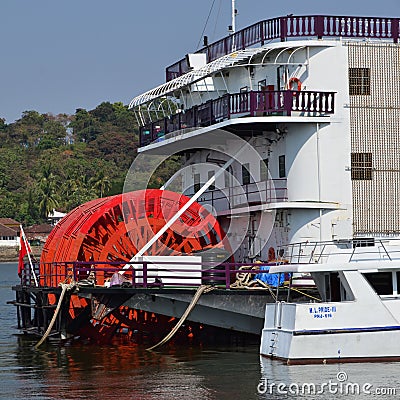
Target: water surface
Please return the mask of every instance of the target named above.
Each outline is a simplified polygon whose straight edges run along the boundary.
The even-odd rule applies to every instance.
[[[359,398],[400,398],[400,363],[288,366],[276,360],[260,359],[257,346],[237,347],[177,347],[167,346],[156,352],[148,352],[138,345],[104,346],[77,344],[61,347],[54,343],[44,346],[39,350],[32,349],[37,339],[16,334],[16,308],[5,303],[15,297],[10,287],[17,282],[17,265],[12,263],[0,264],[0,380],[1,384],[0,399],[36,399],[41,400],[66,399],[115,399],[119,400],[132,399],[148,400],[209,399],[236,400],[300,398],[315,399]],[[361,388],[361,394],[356,396],[338,392],[338,375],[341,380],[344,372],[347,376],[347,383],[357,384]],[[395,387],[397,395],[386,394],[378,396],[362,392],[362,387],[365,383],[373,385],[370,391]],[[318,390],[322,384],[327,384],[322,394],[294,393],[304,385],[313,383]]]

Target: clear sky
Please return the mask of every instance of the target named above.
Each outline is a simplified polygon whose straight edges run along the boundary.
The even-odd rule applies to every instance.
[[[205,32],[211,40],[216,40],[226,35],[230,19],[231,0],[19,0],[0,0],[0,40],[1,46],[0,69],[0,116],[9,123],[21,117],[23,111],[34,110],[44,113],[74,113],[77,108],[93,109],[103,101],[128,103],[135,96],[164,82],[165,67],[196,50],[212,4],[215,3]],[[299,1],[235,0],[238,11],[237,30],[260,20],[291,14],[299,15],[314,14],[400,17],[400,0],[303,0]]]

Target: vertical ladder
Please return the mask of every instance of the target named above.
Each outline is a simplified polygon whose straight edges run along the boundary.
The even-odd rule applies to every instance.
[[[269,347],[270,347],[269,354],[271,357],[276,356],[276,350],[278,342],[278,331],[273,331],[272,334],[271,343]]]
[[[274,329],[275,329],[271,334],[272,336],[270,346],[269,355],[272,357],[277,355],[276,350],[278,346],[278,342],[279,330],[281,329],[282,313],[282,302],[278,300],[278,287],[277,290],[277,299],[275,303],[274,322]]]

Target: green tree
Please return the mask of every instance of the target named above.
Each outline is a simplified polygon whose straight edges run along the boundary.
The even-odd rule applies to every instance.
[[[48,216],[52,211],[56,209],[59,203],[59,197],[57,193],[57,187],[56,178],[52,171],[51,166],[48,164],[43,166],[43,167],[38,187],[39,204],[38,202],[39,215],[42,220],[47,220]]]
[[[96,176],[91,179],[92,186],[94,190],[96,190],[98,195],[100,198],[107,194],[111,187],[111,181],[109,177],[105,174],[104,170],[100,170]]]
[[[93,140],[97,137],[98,131],[98,124],[96,119],[89,112],[84,109],[77,109],[74,120],[70,123],[70,127],[73,129],[73,133],[75,140],[85,142],[89,142]]]
[[[103,102],[93,110],[78,109],[74,115],[59,114],[55,116],[50,114],[41,114],[33,110],[25,111],[17,121],[7,124],[0,117],[0,217],[10,217],[29,224],[43,222],[53,209],[68,212],[73,208],[97,197],[121,193],[130,166],[136,155],[138,140],[136,119],[133,112],[120,102],[113,103]],[[154,186],[159,188],[159,181],[155,178]],[[162,170],[159,175],[165,180]]]

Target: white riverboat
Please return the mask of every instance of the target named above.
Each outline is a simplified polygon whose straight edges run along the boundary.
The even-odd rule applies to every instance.
[[[139,124],[139,153],[127,178],[123,194],[90,202],[69,214],[46,244],[41,258],[40,285],[55,288],[71,274],[76,282],[94,272],[98,286],[105,283],[108,272],[102,264],[130,269],[139,256],[179,256],[202,257],[202,266],[189,289],[187,280],[171,282],[170,271],[156,271],[164,282],[147,281],[147,263],[130,275],[132,287],[119,294],[119,288],[80,288],[77,314],[93,314],[88,300],[98,291],[99,311],[94,314],[103,323],[86,322],[97,329],[95,339],[104,337],[103,330],[115,331],[105,310],[119,323],[129,321],[132,333],[142,312],[156,314],[168,321],[183,314],[204,277],[207,261],[222,266],[220,271],[207,271],[207,282],[216,286],[214,291],[204,295],[187,317],[188,322],[252,334],[262,334],[261,354],[293,361],[380,358],[398,357],[399,353],[393,340],[397,332],[397,260],[388,256],[393,240],[400,237],[400,44],[400,18],[309,15],[305,16],[288,15],[260,21],[236,32],[233,18],[231,34],[186,56],[166,68],[166,82],[133,98],[130,104]],[[290,290],[299,290],[299,286],[316,285],[323,297],[314,303],[289,304],[286,288],[273,295],[272,287],[236,287],[233,279],[243,273],[243,265],[270,268],[270,272],[292,273]],[[157,174],[157,167],[172,156],[181,160],[181,169],[160,189],[148,189],[146,183]],[[183,270],[192,275],[193,269],[182,267],[172,275],[181,279]],[[389,277],[383,294],[378,287],[379,279]],[[372,249],[376,251],[367,259],[359,252]],[[119,301],[109,307],[114,292]],[[30,299],[22,291],[18,298]],[[350,257],[341,258],[339,249]]]

